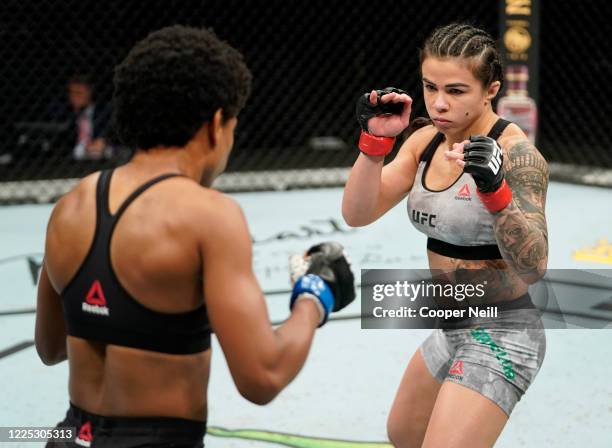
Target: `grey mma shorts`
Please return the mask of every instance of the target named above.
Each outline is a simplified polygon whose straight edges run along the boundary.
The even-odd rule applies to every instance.
[[[485,322],[472,322],[470,328],[452,329],[436,329],[423,343],[420,348],[423,357],[428,369],[438,382],[451,381],[474,390],[494,402],[509,416],[536,376],[543,362],[546,349],[546,339],[544,330],[539,320],[539,325],[533,323],[527,328],[504,328],[498,320],[494,325],[487,326]]]

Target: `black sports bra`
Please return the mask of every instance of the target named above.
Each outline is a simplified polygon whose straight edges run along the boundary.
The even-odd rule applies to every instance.
[[[96,227],[93,242],[85,259],[74,277],[61,293],[65,318],[69,335],[116,345],[172,354],[191,354],[207,350],[210,346],[210,326],[204,304],[192,311],[183,313],[161,313],[147,308],[135,300],[121,285],[111,265],[110,250],[110,243],[115,226],[126,209],[138,196],[153,185],[179,174],[166,174],[150,180],[130,194],[115,215],[111,215],[108,206],[109,189],[112,169],[101,172],[97,185],[96,198]]]

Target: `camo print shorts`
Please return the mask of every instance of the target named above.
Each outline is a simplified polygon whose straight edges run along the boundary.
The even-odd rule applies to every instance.
[[[494,325],[486,325],[492,322],[472,322],[471,328],[451,329],[437,329],[421,344],[421,353],[430,372],[440,382],[451,381],[473,389],[494,402],[509,416],[517,403],[535,378],[542,364],[546,349],[546,340],[545,333],[540,321],[533,323],[527,328],[504,328],[498,319]]]

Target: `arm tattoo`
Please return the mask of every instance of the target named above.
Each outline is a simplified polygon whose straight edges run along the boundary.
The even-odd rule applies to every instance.
[[[513,139],[508,146],[507,156],[504,160],[505,179],[512,191],[513,199],[509,206],[496,215],[494,229],[499,248],[504,258],[514,269],[520,275],[535,276],[536,279],[542,276],[546,269],[548,249],[548,240],[546,220],[544,211],[548,181],[548,167],[546,161],[538,151],[527,139]]]

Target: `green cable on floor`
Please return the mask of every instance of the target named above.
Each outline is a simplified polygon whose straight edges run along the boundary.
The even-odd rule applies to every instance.
[[[391,448],[391,444],[379,442],[363,442],[302,436],[298,435],[258,430],[230,430],[219,427],[209,427],[206,434],[218,437],[235,438],[272,443],[297,448]]]

